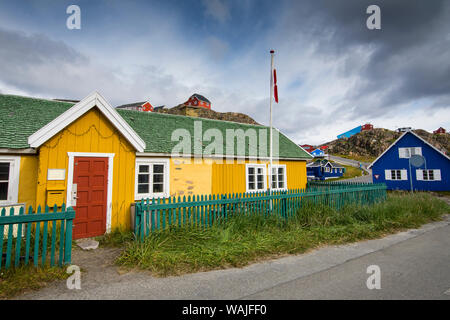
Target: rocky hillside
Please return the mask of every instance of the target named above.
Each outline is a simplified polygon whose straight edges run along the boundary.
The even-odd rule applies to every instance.
[[[172,108],[165,108],[156,110],[155,112],[158,112],[171,114],[191,116],[196,117],[221,120],[258,125],[258,124],[254,119],[247,115],[242,113],[232,112],[227,112],[223,113],[199,107],[188,106],[181,104]]]
[[[377,157],[393,143],[402,133],[400,133],[386,129],[380,128],[376,128],[370,131],[363,131],[349,138],[345,138],[334,140],[323,145],[329,145],[328,154],[338,154],[351,156],[368,157]],[[413,131],[437,148],[437,149],[442,150],[448,154],[450,153],[450,134],[433,134],[421,129],[413,130]]]

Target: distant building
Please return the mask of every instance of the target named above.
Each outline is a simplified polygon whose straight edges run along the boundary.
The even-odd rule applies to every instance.
[[[189,106],[198,107],[202,107],[207,109],[211,109],[211,103],[208,99],[201,95],[197,94],[193,94],[184,104]]]
[[[315,150],[315,147],[311,145],[307,144],[301,145],[301,147],[306,151],[310,153]]]
[[[401,127],[403,128],[399,128],[395,131],[400,132],[404,132],[411,131],[412,129],[412,127]]]
[[[345,172],[345,168],[342,166],[324,159],[320,160],[317,160],[306,165],[307,173],[307,178],[310,180],[323,180],[341,177]]]
[[[315,157],[325,157],[325,151],[320,149],[321,148],[316,148],[316,149],[311,152],[310,151],[311,155],[313,155]]]
[[[151,112],[153,111],[153,107],[149,101],[143,101],[145,102],[140,102],[122,105],[115,108],[121,109],[138,111],[145,112]]]
[[[373,130],[373,125],[369,123],[367,123],[363,125],[362,124],[361,131],[368,131]]]
[[[442,127],[441,127],[436,130],[432,132],[435,134],[445,134],[446,132],[446,130]]]
[[[450,191],[450,158],[442,152],[413,132],[407,130],[373,162],[368,168],[372,170],[373,183],[386,183],[388,189],[393,190],[406,190],[435,191]],[[414,165],[416,160],[423,160],[418,162]],[[418,157],[410,158],[417,155],[422,157]]]
[[[319,148],[324,151],[325,151],[330,147],[326,145],[322,145],[324,146],[320,146]]]
[[[348,131],[338,135],[337,138],[339,139],[344,138],[348,138],[360,132],[361,132],[362,126],[358,126]]]

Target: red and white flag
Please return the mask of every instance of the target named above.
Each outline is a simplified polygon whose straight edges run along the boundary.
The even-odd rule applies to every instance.
[[[278,103],[278,95],[277,84],[276,69],[273,69],[273,73],[274,87],[274,98],[276,103]]]

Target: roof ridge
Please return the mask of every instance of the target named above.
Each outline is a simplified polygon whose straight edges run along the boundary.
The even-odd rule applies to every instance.
[[[252,127],[262,127],[269,128],[269,126],[253,124],[244,123],[227,120],[214,119],[198,117],[191,116],[185,115],[171,114],[167,113],[153,112],[145,112],[144,114],[149,115],[147,114],[162,116],[169,116],[184,118],[188,118],[192,119],[203,120],[219,122],[226,122],[235,124],[248,126]],[[122,112],[138,112],[143,113],[143,112],[135,110],[122,109],[118,109]]]
[[[68,104],[75,105],[76,103],[65,101],[50,99],[46,98],[42,98],[26,96],[14,94],[6,94],[0,93],[0,96],[9,96],[23,98],[34,100],[46,101],[50,102],[59,103],[66,103]]]

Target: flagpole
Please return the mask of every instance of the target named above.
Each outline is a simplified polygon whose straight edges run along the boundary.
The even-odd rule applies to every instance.
[[[271,58],[270,80],[270,154],[269,158],[270,160],[269,181],[269,195],[271,195],[272,187],[272,172],[273,152],[273,147],[272,126],[272,110],[273,90],[273,75],[274,55],[274,50],[270,50]]]

